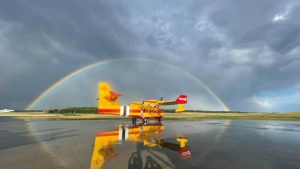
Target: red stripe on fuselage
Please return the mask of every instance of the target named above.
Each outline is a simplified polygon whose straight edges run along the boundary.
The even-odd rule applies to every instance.
[[[120,115],[120,113],[116,112],[101,112],[97,114],[105,114],[116,115]]]
[[[133,109],[131,110],[130,111],[130,112],[135,113],[140,113],[142,111],[139,109]]]
[[[120,115],[120,109],[98,109],[98,113],[103,114],[109,114],[116,115]]]
[[[100,137],[111,136],[117,136],[120,134],[118,133],[98,133],[97,132],[96,137]]]
[[[120,112],[120,109],[98,109],[98,112],[102,113],[103,112]]]

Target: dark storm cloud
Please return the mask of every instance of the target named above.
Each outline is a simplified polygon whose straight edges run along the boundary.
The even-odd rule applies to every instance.
[[[126,28],[122,25],[121,16],[118,16],[122,14],[122,19],[128,20],[127,15],[121,4],[117,3],[113,4],[106,4],[101,1],[90,1],[86,4],[81,1],[73,1],[69,3],[65,1],[34,1],[21,1],[17,2],[5,1],[1,1],[1,18],[7,22],[19,24],[22,28],[16,32],[24,35],[20,37],[16,35],[15,40],[26,40],[35,36],[42,41],[46,38],[53,38],[60,43],[62,43],[64,47],[70,50],[77,50],[88,53],[94,56],[100,55],[98,51],[103,51],[103,54],[117,55],[127,50],[126,45],[123,40],[126,39],[128,44],[134,38]]]
[[[131,41],[135,39],[126,28],[121,19],[126,19],[127,15],[121,4],[106,4],[100,1],[91,1],[85,4],[80,1],[72,1],[72,3],[57,1],[0,1],[0,14],[1,34],[3,37],[1,44],[1,93],[5,98],[1,97],[1,107],[5,107],[22,108],[42,91],[57,80],[76,68],[101,59],[125,56],[130,50]],[[17,104],[11,100],[19,100]]]
[[[208,1],[100,1],[93,0],[87,1],[42,1],[38,0],[24,1],[0,1],[0,64],[1,96],[0,107],[22,108],[39,93],[57,80],[78,67],[103,59],[142,56],[177,65],[198,77],[210,86],[232,109],[241,110],[257,110],[262,109],[261,105],[254,103],[263,91],[274,91],[292,88],[300,82],[297,74],[299,70],[298,63],[300,51],[299,28],[299,4],[296,0],[284,1],[279,0],[271,1],[222,0]]]

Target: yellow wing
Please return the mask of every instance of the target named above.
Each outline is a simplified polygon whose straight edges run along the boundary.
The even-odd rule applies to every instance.
[[[170,105],[177,105],[178,103],[178,109],[177,107],[176,112],[184,112],[182,111],[186,110],[183,105],[184,104],[188,103],[187,102],[187,95],[180,95],[176,100],[170,101],[162,101],[158,102],[159,106]]]

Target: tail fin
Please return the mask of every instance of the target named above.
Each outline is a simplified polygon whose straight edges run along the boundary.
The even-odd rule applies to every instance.
[[[98,109],[98,113],[110,114],[114,114],[119,115],[120,109],[120,105],[117,101],[118,98],[123,95],[117,93],[111,89],[110,85],[106,82],[100,82],[98,87],[99,91],[98,96],[99,96]]]

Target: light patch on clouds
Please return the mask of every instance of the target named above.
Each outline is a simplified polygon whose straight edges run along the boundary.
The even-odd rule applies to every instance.
[[[199,31],[215,30],[214,29],[214,28],[212,24],[209,20],[204,17],[201,17],[196,23],[194,26],[196,30],[197,29]]]
[[[273,22],[278,22],[286,19],[286,14],[276,14],[273,18]]]
[[[251,99],[251,103],[252,102],[265,109],[275,108],[274,107],[274,103],[270,101],[270,99],[268,98],[254,97]]]
[[[249,63],[251,60],[250,56],[252,52],[252,50],[250,49],[235,49],[230,52],[231,58],[235,63],[240,64]]]
[[[218,61],[221,63],[229,63],[229,62],[235,65],[247,64],[248,65],[256,65],[264,67],[270,66],[274,64],[275,62],[276,53],[272,52],[269,47],[265,45],[261,45],[260,47],[253,47],[235,48],[231,45],[228,45],[223,47],[216,50],[211,51],[210,55],[217,57],[218,59],[214,60],[217,62]]]
[[[207,17],[203,16],[199,18],[195,24],[194,27],[196,30],[202,33],[211,35],[211,36],[215,37],[215,38],[223,43],[227,43],[228,39],[226,39],[226,36],[223,29],[220,27],[218,27],[211,22]]]
[[[275,62],[276,53],[275,53],[271,50],[270,49],[268,46],[264,45],[263,47],[254,54],[255,55],[257,56],[257,59],[254,59],[254,60],[257,65],[264,66],[270,66],[274,64]]]
[[[284,11],[278,13],[273,17],[272,22],[274,23],[283,21],[287,19],[291,13],[293,9],[292,7],[294,6],[290,4],[288,5],[287,6]]]
[[[299,58],[300,48],[300,46],[297,47],[288,52],[287,57],[292,59],[296,59]]]
[[[282,110],[283,112],[286,107],[296,107],[295,109],[296,111],[299,106],[300,108],[300,92],[294,92],[296,93],[289,94],[285,94],[277,96],[267,96],[263,97],[259,96],[254,96],[251,100],[251,101],[263,109],[267,111],[281,112]]]

